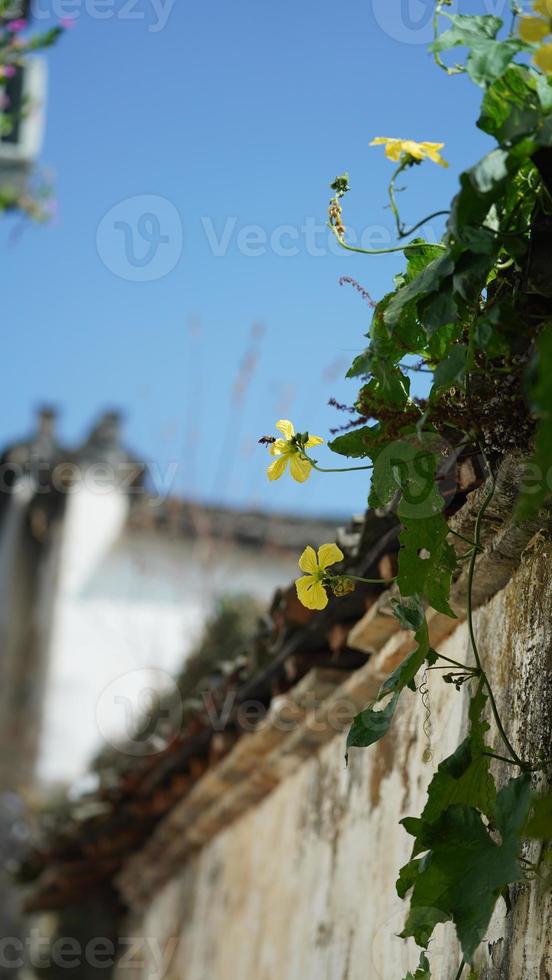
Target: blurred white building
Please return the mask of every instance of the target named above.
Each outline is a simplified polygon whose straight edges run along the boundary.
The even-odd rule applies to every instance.
[[[128,704],[137,704],[145,685],[168,686],[195,643],[217,596],[243,592],[267,603],[277,587],[288,584],[297,574],[297,558],[306,543],[318,544],[334,535],[335,522],[204,507],[195,503],[152,496],[145,490],[143,466],[121,448],[117,415],[106,414],[94,428],[85,444],[73,453],[62,450],[55,441],[52,412],[42,412],[35,437],[6,449],[1,462],[0,529],[0,788],[18,791],[33,781],[49,783],[78,779],[102,744],[123,736]]]

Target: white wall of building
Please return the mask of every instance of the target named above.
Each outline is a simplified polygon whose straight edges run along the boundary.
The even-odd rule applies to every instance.
[[[42,783],[75,780],[85,772],[91,757],[108,741],[120,739],[126,731],[127,717],[124,700],[138,708],[144,686],[171,686],[171,676],[179,671],[200,633],[217,595],[243,592],[267,602],[276,588],[296,575],[296,556],[261,551],[207,539],[191,542],[162,531],[128,528],[128,499],[116,489],[100,494],[81,484],[69,495],[62,533],[60,565],[54,605],[38,777]]]

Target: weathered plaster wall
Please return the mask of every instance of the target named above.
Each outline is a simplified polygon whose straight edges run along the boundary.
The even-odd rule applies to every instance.
[[[401,817],[420,813],[429,779],[439,761],[455,748],[466,729],[466,695],[438,682],[435,672],[430,677],[433,761],[424,761],[423,709],[419,697],[406,693],[403,708],[389,736],[373,749],[352,751],[348,770],[344,763],[344,737],[340,733],[263,801],[214,839],[153,899],[143,921],[128,922],[128,934],[145,940],[135,946],[135,971],[120,967],[118,980],[249,980],[401,980],[417,961],[416,949],[395,937],[402,927],[406,906],[395,896],[394,885],[399,867],[409,858],[410,840],[398,823]],[[542,750],[550,757],[552,688],[552,570],[550,545],[537,539],[508,586],[476,614],[483,658],[497,686],[499,706],[515,745],[527,755]],[[478,962],[479,980],[549,980],[552,976],[552,901],[535,885],[515,889],[512,913],[507,916],[500,902]],[[454,980],[460,959],[452,926],[438,926],[431,946],[432,978]],[[468,653],[467,628],[462,623],[442,647],[444,653],[458,660]],[[500,780],[510,768],[497,763]]]

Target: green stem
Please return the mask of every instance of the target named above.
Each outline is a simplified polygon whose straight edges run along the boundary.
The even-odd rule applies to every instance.
[[[445,656],[439,652],[439,658],[454,666],[459,668],[463,670],[463,671],[475,673],[474,667],[472,668],[455,660]]]
[[[465,960],[466,959],[462,959],[460,966],[456,975],[455,980],[460,980],[461,977],[465,966],[466,965]]]
[[[363,583],[370,584],[374,584],[391,585],[396,581],[396,577],[388,579],[370,579],[362,577],[349,574],[346,574],[346,578]]]
[[[524,763],[516,761],[512,759],[493,752],[487,751],[481,753],[485,756],[513,765],[521,766],[523,769],[527,768]]]
[[[467,543],[473,548],[476,546],[474,541],[471,540],[467,537],[449,527],[449,531],[448,533],[452,534]]]
[[[403,160],[394,172],[389,183],[388,191],[391,209],[394,216],[398,235],[399,238],[405,237],[404,230],[401,221],[395,194],[395,182],[399,175],[406,169],[407,165],[406,161]]]
[[[478,553],[481,548],[481,526],[485,513],[493,498],[495,492],[496,482],[491,467],[487,463],[491,478],[491,486],[477,515],[474,534],[475,544],[469,567],[467,598],[468,625],[469,635],[475,660],[483,681],[487,689],[492,710],[499,733],[513,761],[525,769],[524,764],[513,748],[507,736],[501,721],[492,688],[488,678],[483,668],[475,634],[473,616],[473,588],[475,569]]]
[[[408,237],[416,231],[422,226],[434,218],[449,215],[451,210],[441,210],[433,213],[427,216],[411,228],[409,230],[405,230],[401,233],[400,237]]]
[[[364,470],[369,470],[373,468],[373,464],[362,466],[339,468],[325,468],[321,467],[307,456],[303,454],[305,459],[309,461],[315,470],[325,473],[337,473]]]
[[[399,238],[408,237],[429,221],[436,217],[450,214],[450,210],[434,212],[418,222],[411,228],[407,230],[404,226],[401,221],[395,193],[396,181],[399,175],[405,170],[412,166],[412,160],[407,158],[401,162],[394,172],[389,185],[388,191],[391,209],[394,216],[398,235]]]
[[[433,26],[434,40],[437,41],[439,34],[439,17],[441,14],[444,6],[450,6],[450,0],[439,0],[437,1],[433,17]],[[441,59],[439,52],[435,51],[434,54],[434,60],[437,66],[443,70],[449,75],[464,73],[466,70],[463,66],[459,65],[449,68]]]
[[[522,10],[516,0],[510,0],[510,5],[512,13],[512,20],[510,33],[513,34],[515,30],[516,22],[518,16],[522,14]]]
[[[388,254],[398,252],[403,252],[407,249],[411,248],[415,248],[419,249],[419,244],[415,243],[407,243],[403,245],[389,248],[371,250],[349,245],[342,239],[337,230],[332,224],[327,225],[332,231],[341,247],[348,251],[369,255],[373,255]],[[442,243],[425,243],[429,245],[446,250],[447,246]]]

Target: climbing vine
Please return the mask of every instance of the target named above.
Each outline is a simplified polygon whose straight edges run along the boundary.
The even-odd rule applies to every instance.
[[[407,266],[395,277],[394,288],[376,304],[365,350],[354,359],[346,377],[360,380],[354,417],[328,445],[333,452],[373,471],[369,501],[372,508],[395,508],[401,527],[394,615],[415,637],[415,648],[385,681],[376,699],[352,721],[347,748],[371,746],[388,732],[404,690],[423,688],[425,671],[438,668],[454,689],[469,688],[469,735],[433,775],[422,815],[401,821],[413,841],[411,860],[399,872],[397,892],[410,902],[402,937],[412,937],[423,950],[415,978],[431,977],[427,948],[437,924],[453,921],[463,954],[455,980],[472,964],[499,898],[509,904],[508,888],[543,871],[522,856],[523,841],[552,839],[552,795],[534,789],[534,774],[547,773],[552,760],[524,758],[512,745],[479,649],[473,611],[473,592],[485,513],[493,499],[497,469],[505,451],[533,444],[534,452],[517,504],[517,519],[533,517],[549,495],[548,479],[552,466],[552,56],[552,0],[536,0],[532,13],[523,17],[517,3],[511,2],[511,24],[493,16],[450,15],[447,0],[436,3],[432,50],[437,67],[449,76],[467,74],[483,92],[478,127],[495,140],[495,148],[460,177],[460,188],[449,209],[422,218],[409,230],[399,212],[396,180],[423,164],[446,166],[441,144],[383,137],[374,139],[394,165],[388,194],[399,240],[391,249],[367,250],[348,244],[344,202],[351,191],[348,173],[333,180],[328,224],[342,248],[360,253],[403,252]],[[486,488],[473,533],[460,557],[452,543],[442,477],[444,470],[469,455],[477,455],[486,471]],[[467,562],[467,616],[471,650],[470,663],[453,662],[431,648],[427,609],[452,617],[451,584]],[[300,558],[299,600],[310,609],[324,609],[330,592],[341,596],[355,587],[354,577],[334,570],[343,557],[336,545],[324,545],[317,554],[308,548]],[[275,460],[269,469],[269,479],[280,479],[289,461],[291,476],[302,483],[321,467],[311,453],[322,441],[282,420],[278,425],[282,439],[264,438]],[[430,243],[418,234],[429,219],[447,214],[442,240]],[[425,399],[410,395],[411,372],[426,371],[431,382]],[[508,778],[499,790],[490,769],[492,759],[509,767]],[[503,748],[495,753],[486,743],[492,715]],[[464,61],[449,63],[451,50],[466,49]]]

